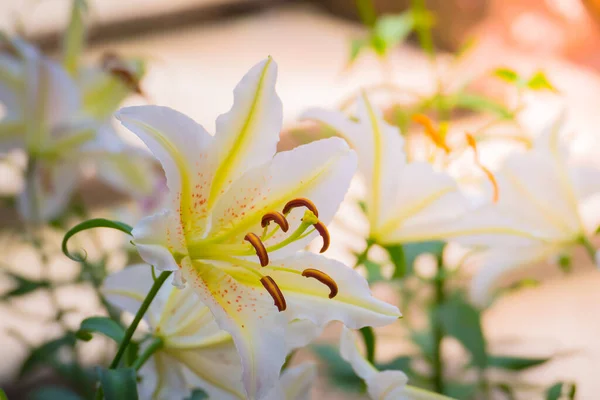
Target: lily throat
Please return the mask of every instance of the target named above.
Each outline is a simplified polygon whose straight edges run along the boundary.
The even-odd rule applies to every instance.
[[[329,298],[335,297],[338,292],[338,285],[330,276],[319,270],[310,268],[302,271],[269,265],[269,254],[305,238],[314,232],[318,232],[324,242],[320,250],[321,254],[328,249],[330,242],[329,233],[325,225],[318,217],[318,210],[313,202],[305,198],[296,198],[286,203],[281,212],[277,211],[270,211],[264,214],[261,219],[262,234],[251,232],[246,233],[242,242],[230,243],[213,238],[188,242],[187,247],[189,259],[196,261],[211,261],[232,266],[235,269],[241,269],[252,273],[273,299],[279,311],[284,311],[287,307],[284,295],[273,278],[268,275],[268,271],[277,271],[296,274],[315,279],[330,289]],[[306,209],[298,227],[288,235],[281,235],[289,232],[290,226],[287,217],[292,210],[300,207]],[[175,259],[182,259],[184,255],[175,254]],[[258,262],[253,261],[254,256],[258,258]]]

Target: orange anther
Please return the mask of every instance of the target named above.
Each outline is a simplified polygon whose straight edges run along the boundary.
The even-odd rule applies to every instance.
[[[262,218],[261,225],[263,228],[269,225],[271,221],[275,222],[281,228],[283,232],[287,232],[289,228],[289,224],[287,220],[284,215],[276,211],[266,213]]]
[[[287,306],[285,298],[282,293],[275,281],[269,276],[264,276],[260,281],[263,286],[272,297],[276,306],[280,312],[285,310]]]
[[[435,128],[433,123],[431,119],[427,116],[423,114],[416,114],[412,116],[412,120],[417,123],[423,126],[425,133],[433,142],[436,146],[442,149],[448,154],[452,151],[446,143],[445,138],[439,130]]]
[[[499,187],[496,179],[493,173],[486,167],[481,163],[478,152],[476,139],[471,134],[467,133],[465,135],[468,146],[471,147],[474,153],[475,163],[482,171],[486,176],[492,185],[493,189],[493,201],[497,202],[499,198]]]
[[[330,276],[323,272],[319,270],[315,269],[307,269],[302,272],[302,276],[315,279],[327,286],[330,290],[329,298],[331,299],[335,297],[338,293],[338,287],[336,283]]]
[[[264,245],[261,240],[256,234],[252,233],[248,233],[244,238],[244,240],[249,242],[254,248],[259,259],[261,266],[265,266],[269,264],[269,259],[267,251]]]
[[[305,207],[314,213],[317,218],[318,216],[318,210],[316,206],[313,202],[308,199],[304,198],[298,198],[290,201],[284,206],[283,210],[283,214],[287,215],[292,209],[299,207]]]
[[[321,253],[325,252],[328,248],[330,244],[330,236],[327,227],[320,221],[317,222],[317,223],[313,225],[316,230],[318,231],[321,236],[323,240],[323,244],[321,249],[320,252]]]

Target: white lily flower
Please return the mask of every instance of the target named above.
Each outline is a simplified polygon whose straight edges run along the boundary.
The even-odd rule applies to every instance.
[[[367,360],[360,353],[354,333],[348,329],[344,327],[341,334],[340,341],[340,353],[343,359],[351,365],[354,371],[366,384],[369,397],[374,400],[451,400],[449,397],[441,395],[408,385],[408,377],[402,371],[394,370],[379,371]]]
[[[164,399],[174,400],[187,398],[193,389],[199,388],[203,390],[212,398],[223,400],[237,400],[246,398],[241,380],[242,369],[238,353],[230,335],[218,327],[210,311],[198,298],[192,286],[180,290],[171,285],[165,285],[158,292],[144,318],[149,327],[151,335],[162,338],[163,344],[142,367],[139,372],[141,379],[139,386],[139,394],[142,399]],[[102,291],[108,301],[115,306],[135,315],[154,282],[149,265],[139,264],[124,269],[107,277],[103,285]],[[280,394],[310,386],[314,372],[308,365],[287,369],[269,398],[280,400],[286,398]],[[285,342],[286,352],[305,346],[321,334],[322,329],[308,321],[295,320],[290,323]],[[290,400],[298,397],[289,397]]]
[[[370,237],[380,244],[388,244],[414,242],[446,238],[448,233],[440,229],[447,221],[455,219],[467,210],[469,204],[460,192],[455,180],[445,173],[434,171],[431,165],[425,162],[407,162],[403,137],[398,129],[386,123],[380,112],[371,105],[367,97],[364,95],[357,100],[357,123],[340,112],[315,109],[304,112],[303,118],[319,121],[337,131],[358,153],[359,171],[367,187],[366,210],[370,225]]]
[[[301,251],[319,232],[324,240],[323,252],[328,247],[329,237],[326,227],[344,197],[356,166],[356,157],[343,140],[332,138],[275,154],[282,121],[282,105],[275,91],[276,63],[270,58],[253,67],[235,88],[233,109],[217,118],[216,136],[212,136],[193,120],[169,108],[152,106],[130,107],[119,111],[117,118],[144,141],[162,164],[170,192],[171,208],[141,221],[133,231],[135,245],[145,261],[159,269],[176,271],[174,284],[190,283],[214,315],[218,325],[232,335],[242,360],[244,385],[249,398],[263,398],[275,384],[285,357],[284,339],[287,321],[305,318],[320,326],[332,320],[339,320],[351,327],[388,324],[400,316],[398,308],[373,298],[366,282],[358,273],[337,261]]]
[[[316,377],[317,373],[317,366],[312,363],[302,363],[300,365],[286,369],[282,374],[280,378],[279,383],[271,392],[266,400],[311,400],[311,388]]]
[[[588,239],[595,226],[587,226],[586,203],[595,194],[600,193],[600,170],[593,166],[576,163],[570,158],[568,149],[560,138],[562,117],[538,137],[532,149],[525,153],[511,155],[496,175],[499,189],[499,201],[468,214],[452,227],[460,243],[487,249],[483,256],[483,262],[472,283],[472,298],[478,305],[488,302],[491,289],[500,277],[513,270],[539,261],[551,259],[568,252],[576,245],[585,245],[593,260],[595,251],[591,246]]]
[[[5,108],[4,118],[0,122],[0,151],[8,151],[16,147],[24,149],[30,158],[30,168],[28,181],[18,203],[20,212],[26,219],[41,221],[54,218],[64,210],[81,177],[82,166],[94,161],[98,177],[120,190],[137,195],[149,194],[153,186],[150,161],[142,151],[127,146],[114,132],[106,119],[98,120],[85,110],[82,98],[84,94],[74,81],[61,66],[39,53],[36,48],[16,38],[10,42],[12,52],[0,55],[0,102]]]

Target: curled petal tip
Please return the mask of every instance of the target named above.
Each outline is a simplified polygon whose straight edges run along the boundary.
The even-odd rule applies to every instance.
[[[250,243],[254,248],[259,259],[261,266],[264,266],[268,265],[269,261],[268,253],[264,245],[261,240],[256,234],[252,233],[248,233],[244,238],[244,240]]]

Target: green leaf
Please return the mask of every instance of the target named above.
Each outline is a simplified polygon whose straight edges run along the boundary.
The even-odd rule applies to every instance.
[[[514,389],[506,383],[501,383],[494,386],[497,390],[501,391],[506,397],[509,400],[517,400],[516,396],[514,392]]]
[[[402,245],[391,245],[383,248],[388,252],[390,259],[394,265],[394,271],[392,275],[392,279],[401,279],[405,277],[407,272],[407,268],[406,263],[405,256]]]
[[[573,383],[562,382],[558,382],[549,388],[546,392],[546,400],[574,400],[576,393],[576,385]]]
[[[445,395],[455,399],[469,399],[473,397],[477,389],[477,384],[473,383],[453,382],[445,382],[444,387],[444,393]]]
[[[369,283],[373,283],[378,282],[386,280],[381,273],[381,265],[377,263],[367,259],[362,262],[362,264],[365,268],[367,272],[367,279]]]
[[[569,273],[572,271],[572,267],[571,256],[568,254],[560,254],[558,257],[558,265],[561,270],[565,273]]]
[[[110,338],[114,340],[117,344],[122,342],[125,335],[125,331],[123,327],[113,320],[107,317],[91,317],[82,321],[80,327],[79,332],[96,332],[101,333]]]
[[[373,29],[373,36],[377,37],[383,44],[386,51],[404,41],[407,37],[414,27],[414,22],[413,13],[409,12],[403,12],[405,13],[394,15],[386,15],[378,18]]]
[[[132,366],[136,359],[137,359],[139,351],[139,347],[140,347],[138,343],[131,341],[127,347],[125,352],[124,355],[124,364],[127,366]]]
[[[435,351],[434,348],[434,343],[432,335],[429,331],[423,331],[419,332],[413,332],[411,335],[411,340],[420,348],[421,352],[425,359],[429,361],[433,360]]]
[[[509,119],[513,117],[512,111],[502,104],[490,98],[489,98],[475,94],[463,93],[459,93],[451,99],[454,107],[463,108],[478,112],[488,112],[497,116],[503,119]]]
[[[5,300],[14,297],[22,296],[32,292],[38,289],[46,288],[50,287],[50,282],[46,280],[42,280],[38,281],[31,280],[18,275],[7,271],[3,273],[13,279],[17,286],[6,293],[5,293],[0,297]]]
[[[79,262],[84,261],[86,258],[85,250],[83,256],[76,254],[71,254],[68,250],[67,244],[69,239],[76,234],[82,231],[100,227],[116,229],[132,236],[132,227],[122,222],[109,220],[101,218],[97,218],[95,219],[91,219],[78,224],[69,230],[65,235],[62,242],[62,250],[65,255],[72,260]]]
[[[0,388],[0,400],[8,400],[8,398],[4,390]]]
[[[330,382],[340,388],[352,393],[356,393],[362,391],[362,381],[355,373],[350,364],[341,358],[337,349],[330,345],[312,345],[311,348],[314,351],[318,358],[326,364],[326,369]]]
[[[367,326],[360,329],[359,331],[363,339],[365,345],[366,351],[366,358],[371,364],[375,364],[375,355],[376,341],[376,337],[372,328],[372,327]]]
[[[73,0],[71,14],[71,18],[63,40],[63,65],[68,73],[73,77],[76,77],[78,71],[79,57],[82,53],[85,39],[85,33],[84,16],[87,10],[87,5],[85,0]]]
[[[498,356],[488,355],[487,363],[488,367],[492,367],[515,371],[520,371],[537,366],[545,363],[552,358],[527,358],[508,356]]]
[[[509,83],[514,84],[518,83],[520,80],[520,78],[517,72],[512,69],[505,67],[495,69],[492,73],[492,75],[497,78]]]
[[[357,10],[363,24],[369,27],[374,27],[377,17],[375,8],[372,0],[356,0]]]
[[[446,334],[455,337],[471,354],[473,364],[480,368],[486,368],[488,359],[486,349],[486,342],[482,332],[480,311],[464,300],[462,296],[456,294],[440,306],[435,313]]]
[[[542,71],[538,71],[527,81],[526,86],[531,90],[537,91],[548,90],[554,92],[558,92],[554,85],[550,82],[546,76]]]
[[[409,243],[403,245],[403,250],[405,257],[406,275],[412,275],[414,272],[414,263],[418,256],[422,254],[433,254],[437,259],[441,259],[445,245],[445,242],[439,241],[427,241],[429,242]]]
[[[188,400],[204,400],[209,398],[208,394],[204,391],[201,389],[195,389],[192,393]]]
[[[20,370],[19,375],[21,378],[31,371],[40,364],[48,364],[54,359],[58,351],[65,346],[72,347],[75,345],[76,338],[72,333],[68,333],[61,337],[50,341],[49,341],[34,349],[30,350],[29,356],[23,363]]]
[[[348,62],[349,66],[351,64],[357,59],[363,49],[364,50],[367,46],[367,42],[363,39],[353,39],[350,44],[350,53]]]
[[[386,363],[377,363],[376,365],[377,369],[381,371],[388,370],[398,370],[403,371],[407,373],[411,368],[412,356],[399,356],[392,360]]]
[[[424,0],[411,0],[411,10],[413,15],[414,27],[422,50],[432,58],[435,54],[435,49],[431,30],[435,23],[435,17],[427,8]]]
[[[138,399],[137,386],[137,378],[135,369],[131,368],[109,369],[99,368],[99,380],[104,393],[105,400],[133,400]]]
[[[67,388],[51,386],[48,386],[37,389],[28,396],[28,400],[83,400],[80,396]],[[1,395],[0,399],[2,399]]]

